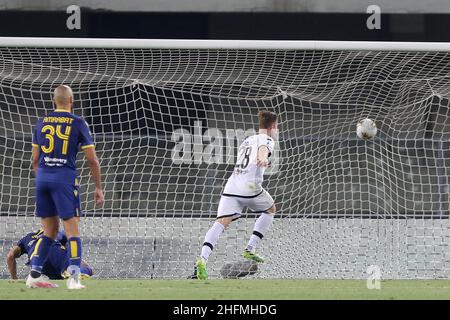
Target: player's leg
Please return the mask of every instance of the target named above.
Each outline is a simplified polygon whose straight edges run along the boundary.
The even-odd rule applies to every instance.
[[[217,219],[205,235],[204,242],[201,251],[200,258],[207,262],[213,250],[216,245],[221,234],[229,225],[232,222],[233,218],[231,215],[226,217],[222,217]]]
[[[64,251],[58,258],[58,260],[55,265],[55,268],[58,268],[60,274],[63,279],[68,279],[70,278],[70,274],[68,270],[69,262],[68,256],[65,248]],[[86,261],[82,260],[80,266],[80,279],[83,280],[91,278],[93,276],[94,272],[92,268]]]
[[[67,237],[67,252],[69,260],[69,265],[67,269],[70,274],[67,284],[69,289],[81,289],[85,287],[80,282],[80,267],[82,256],[82,245],[79,232],[80,206],[79,189],[77,185],[60,184],[58,191],[53,193],[54,202],[60,218],[63,220],[64,229]]]
[[[232,197],[222,196],[219,203],[217,219],[208,231],[205,236],[204,241],[201,252],[200,257],[205,263],[208,261],[209,257],[217,243],[220,235],[228,227],[231,222],[235,220],[239,217],[241,213],[243,208],[238,199]]]
[[[217,219],[208,231],[205,236],[200,255],[196,262],[196,267],[194,277],[203,280],[207,279],[206,265],[211,254],[218,241],[221,234],[229,225],[233,221],[239,218],[243,208],[238,199],[232,197],[222,196],[219,203]]]
[[[52,245],[59,229],[59,219],[56,212],[55,207],[48,189],[48,186],[44,183],[37,183],[36,188],[36,216],[40,217],[44,231],[43,235],[40,236],[35,245],[32,253],[30,259],[31,270],[26,282],[27,287],[32,288],[40,287],[45,288],[54,288],[58,286],[50,282],[42,276],[42,270],[45,262],[49,254]]]
[[[41,218],[41,222],[43,226],[44,232],[39,238],[36,242],[33,252],[30,259],[31,272],[30,273],[33,278],[39,277],[42,272],[43,265],[49,255],[50,249],[53,243],[56,236],[57,231],[59,227],[59,220],[57,216],[52,217]]]
[[[73,217],[64,220],[63,222],[65,231],[68,239],[67,252],[69,260],[69,265],[67,269],[70,275],[68,282],[69,289],[81,289],[85,287],[80,284],[81,276],[81,270],[80,270],[82,258],[82,245],[80,236],[79,231],[79,217]]]
[[[44,265],[43,271],[43,275],[46,275],[50,279],[55,280],[59,280],[63,279],[62,272],[67,269],[68,263],[67,253],[65,247],[58,243],[54,242],[50,249],[48,257]]]
[[[264,259],[255,253],[255,251],[258,245],[272,225],[276,209],[274,202],[271,196],[265,190],[259,196],[251,200],[248,205],[250,209],[256,212],[261,212],[261,214],[256,221],[253,230],[252,234],[246,247],[243,253],[243,256],[248,259],[257,262],[264,262]]]
[[[205,236],[203,245],[201,251],[200,257],[196,260],[195,272],[194,276],[201,280],[206,280],[208,277],[206,266],[208,260],[214,248],[218,241],[220,235],[229,225],[233,219],[232,217],[223,217],[216,220],[212,226],[208,231]]]
[[[69,264],[69,259],[67,251],[65,247],[60,244],[54,244],[51,249],[47,262],[44,267],[44,270],[47,265],[50,271],[48,274],[44,272],[51,280],[53,278],[58,279],[66,279],[70,278],[70,274],[68,270]],[[82,260],[80,265],[80,269],[81,279],[86,279],[90,278],[93,274],[93,270],[86,262]]]
[[[80,270],[81,274],[81,278],[84,279],[88,279],[93,276],[94,272],[92,268],[86,261],[82,260],[81,263]]]
[[[45,278],[42,275],[44,265],[49,255],[52,245],[54,241],[53,239],[56,235],[59,225],[59,220],[57,216],[53,217],[42,218],[42,223],[44,230],[44,234],[40,236],[35,245],[30,261],[31,271],[26,283],[29,288],[55,288],[58,286],[50,282]]]

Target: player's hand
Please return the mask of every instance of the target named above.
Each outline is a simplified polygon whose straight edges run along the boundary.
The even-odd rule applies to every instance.
[[[94,199],[95,197],[95,202],[97,206],[101,206],[102,205],[104,201],[104,197],[103,190],[101,189],[96,188],[95,190]]]
[[[266,160],[258,160],[257,162],[257,166],[262,167],[268,167],[269,165],[270,164],[268,159],[264,159]]]

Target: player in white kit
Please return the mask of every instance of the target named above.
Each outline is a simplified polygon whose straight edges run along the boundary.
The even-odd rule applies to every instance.
[[[244,208],[248,208],[254,212],[261,213],[255,224],[253,232],[243,253],[244,258],[257,262],[264,262],[263,258],[255,253],[256,247],[270,227],[272,223],[276,209],[274,201],[268,192],[262,188],[263,177],[265,170],[270,164],[269,158],[273,152],[274,144],[274,139],[278,132],[276,113],[261,110],[258,114],[259,120],[259,133],[249,137],[244,140],[239,149],[237,161],[233,172],[227,182],[219,203],[217,219],[211,228],[206,233],[200,256],[196,262],[193,278],[204,280],[208,278],[206,266],[209,257],[221,234],[229,225],[233,221],[239,218]]]

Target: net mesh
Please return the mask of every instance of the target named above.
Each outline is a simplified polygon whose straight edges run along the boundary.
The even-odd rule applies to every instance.
[[[272,229],[266,236],[260,248],[267,261],[253,277],[286,278],[365,278],[368,265],[378,265],[385,278],[437,278],[450,276],[448,174],[450,154],[449,108],[450,86],[450,54],[443,52],[429,52],[191,49],[119,49],[27,48],[1,47],[0,55],[0,261],[19,238],[40,226],[34,215],[34,176],[31,169],[31,133],[36,120],[52,110],[51,93],[59,83],[71,86],[75,94],[75,113],[84,117],[92,131],[103,173],[106,200],[103,209],[94,208],[89,170],[80,154],[78,162],[82,188],[82,207],[86,216],[82,221],[84,256],[100,278],[183,278],[191,273],[205,233],[215,217],[220,194],[234,164],[239,143],[257,127],[257,110],[268,109],[278,113],[280,133],[275,166],[266,176],[264,186],[276,201],[278,212]],[[247,212],[223,234],[210,260],[210,275],[217,278],[224,263],[237,261],[250,234],[257,215]],[[376,121],[380,133],[371,141],[356,139],[356,122],[365,116]],[[0,278],[8,277],[7,267],[1,264]],[[26,275],[26,267],[21,264],[19,274]]]

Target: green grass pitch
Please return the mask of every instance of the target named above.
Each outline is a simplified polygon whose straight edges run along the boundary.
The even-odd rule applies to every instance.
[[[15,299],[87,299],[91,300],[102,299],[120,299],[193,300],[197,299],[208,300],[262,300],[273,299],[277,300],[302,299],[450,299],[450,280],[382,280],[380,290],[369,290],[366,286],[366,281],[358,280],[248,280],[211,280],[205,281],[183,280],[89,280],[84,282],[87,286],[86,290],[70,291],[66,289],[64,281],[56,281],[61,287],[56,289],[28,289],[23,281],[0,280],[0,300]]]

